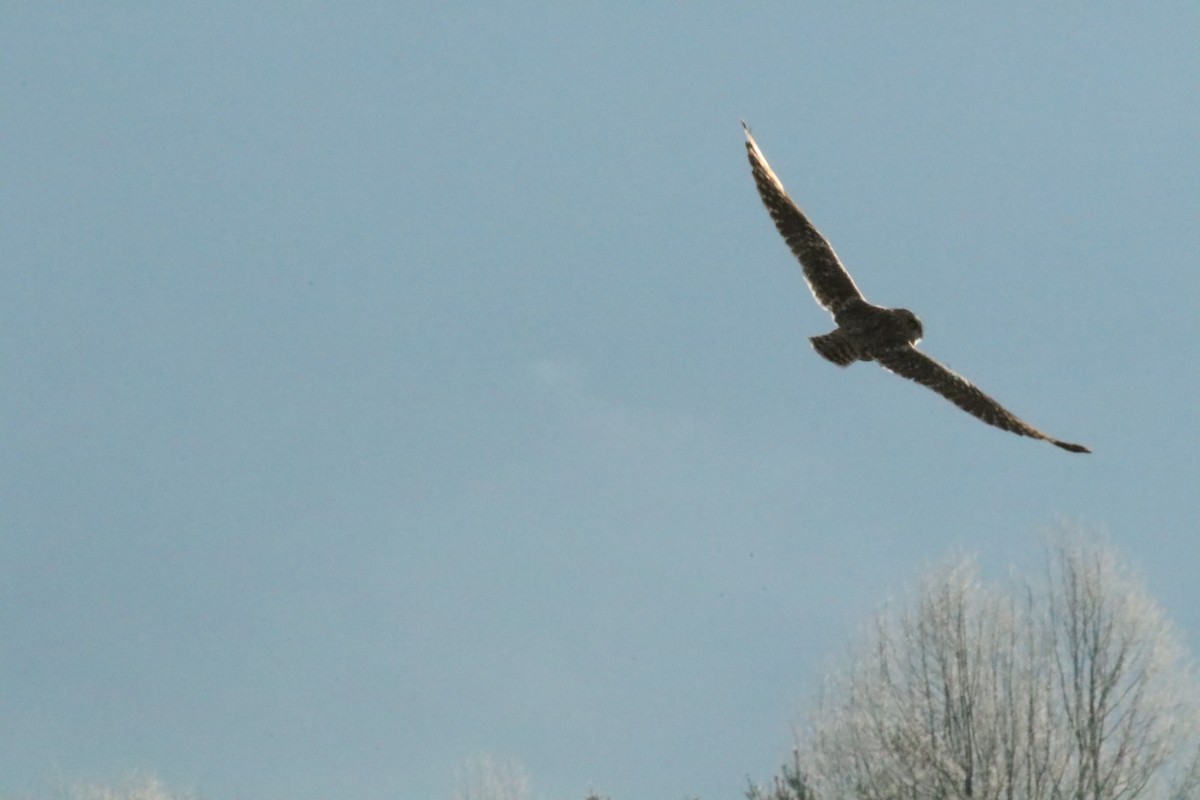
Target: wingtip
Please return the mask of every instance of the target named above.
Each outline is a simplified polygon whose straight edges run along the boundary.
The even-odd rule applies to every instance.
[[[1076,453],[1093,453],[1088,447],[1078,444],[1064,442],[1057,440],[1053,440],[1053,444],[1062,449]]]
[[[752,138],[751,130],[748,125],[744,119],[739,119],[740,123],[748,139]]]

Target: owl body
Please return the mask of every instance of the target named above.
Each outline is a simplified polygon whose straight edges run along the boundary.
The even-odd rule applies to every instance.
[[[810,341],[818,353],[828,360],[840,366],[847,366],[855,361],[875,361],[881,354],[917,344],[923,333],[920,321],[913,313],[905,309],[887,309],[856,298],[843,304],[835,315],[838,328],[828,334],[810,337]]]
[[[858,343],[866,355],[882,350],[916,344],[922,338],[923,332],[921,322],[912,312],[905,309],[884,308],[864,301],[845,303],[835,316],[837,326]]]

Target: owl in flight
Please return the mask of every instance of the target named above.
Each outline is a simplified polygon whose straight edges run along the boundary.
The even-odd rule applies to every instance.
[[[1087,447],[1058,440],[1032,427],[1011,413],[969,381],[915,348],[923,334],[921,321],[910,310],[885,308],[867,302],[829,244],[791,199],[770,167],[747,126],[743,121],[749,159],[757,189],[777,228],[802,266],[806,281],[817,302],[833,315],[837,327],[828,334],[810,337],[811,344],[822,357],[844,368],[855,361],[875,361],[891,372],[919,383],[937,392],[962,409],[990,425],[1024,436],[1047,441],[1067,451],[1081,453],[1091,452]]]

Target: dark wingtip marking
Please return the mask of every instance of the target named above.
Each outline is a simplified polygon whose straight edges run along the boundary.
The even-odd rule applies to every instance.
[[[1059,441],[1057,440],[1052,440],[1053,444],[1060,448],[1070,452],[1081,453],[1091,453],[1092,451],[1088,448],[1082,445]]]

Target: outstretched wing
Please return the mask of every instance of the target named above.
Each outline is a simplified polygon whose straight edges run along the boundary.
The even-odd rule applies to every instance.
[[[912,347],[907,346],[874,353],[876,359],[883,367],[896,374],[914,381],[934,390],[964,410],[990,425],[1021,435],[1048,441],[1061,448],[1072,452],[1085,453],[1091,452],[1087,447],[1058,440],[1032,427],[1011,413],[969,381],[938,362]]]
[[[819,304],[835,315],[850,300],[863,300],[863,296],[827,241],[805,216],[792,200],[762,154],[748,127],[743,120],[742,124],[746,137],[746,147],[758,191],[778,230],[802,265],[805,278],[812,293]]]

